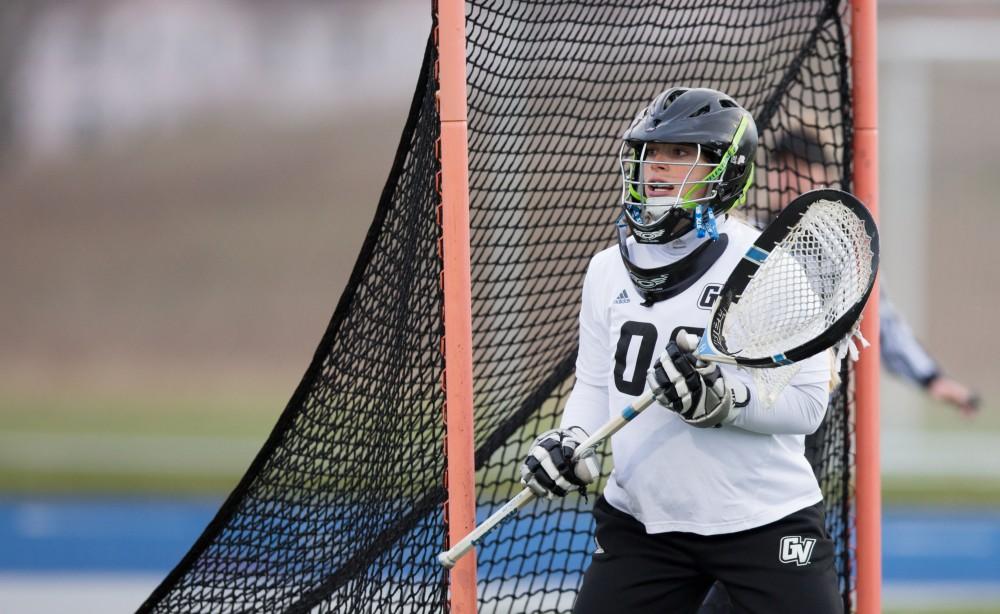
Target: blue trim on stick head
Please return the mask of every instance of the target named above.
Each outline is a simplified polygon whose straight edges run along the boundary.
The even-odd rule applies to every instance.
[[[762,263],[770,253],[755,246],[751,246],[746,253],[745,257],[753,261],[758,263]]]
[[[709,344],[708,332],[707,329],[702,336],[694,352],[696,356],[713,356],[718,354]]]

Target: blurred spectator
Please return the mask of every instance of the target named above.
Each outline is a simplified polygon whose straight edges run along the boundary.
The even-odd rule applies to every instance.
[[[969,387],[945,374],[938,363],[917,340],[910,327],[888,298],[884,290],[885,285],[880,283],[880,343],[882,363],[890,373],[922,388],[934,399],[951,405],[967,416],[978,410],[979,398]],[[771,193],[776,209],[784,207],[797,195],[826,183],[827,157],[818,137],[812,130],[798,126],[783,133],[776,144],[768,184],[775,188]]]
[[[882,363],[890,373],[923,388],[934,399],[951,405],[967,415],[971,415],[978,409],[979,397],[967,386],[944,374],[936,361],[917,340],[909,326],[889,300],[884,291],[880,290],[880,346]],[[818,135],[806,127],[795,127],[783,133],[778,139],[769,167],[767,181],[770,209],[777,211],[785,207],[798,195],[826,184],[827,158]],[[711,588],[698,614],[730,614],[734,608],[724,587],[717,583]]]

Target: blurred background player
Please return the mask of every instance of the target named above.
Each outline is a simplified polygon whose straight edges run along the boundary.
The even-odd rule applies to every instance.
[[[934,399],[948,404],[968,415],[975,412],[979,405],[978,395],[968,386],[945,374],[938,363],[916,338],[910,326],[886,295],[885,282],[880,282],[880,344],[882,365],[892,374],[922,388]],[[826,184],[827,157],[818,135],[804,126],[797,126],[783,133],[776,143],[773,164],[767,174],[769,194],[773,195],[772,210],[779,210],[788,204],[795,196]]]
[[[880,354],[882,365],[892,374],[923,389],[934,399],[951,405],[966,415],[973,415],[979,407],[979,397],[966,385],[944,374],[938,363],[916,338],[911,328],[886,295],[884,282],[880,281]],[[819,138],[814,131],[798,125],[784,132],[776,143],[771,167],[767,172],[768,193],[771,197],[771,210],[780,211],[798,195],[826,184],[827,157]],[[703,614],[723,614],[733,611],[724,586],[715,584],[698,613]]]

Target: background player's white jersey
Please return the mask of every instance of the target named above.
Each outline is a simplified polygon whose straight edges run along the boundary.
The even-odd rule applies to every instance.
[[[750,388],[750,402],[733,425],[706,429],[691,427],[672,411],[654,404],[611,438],[615,468],[603,493],[610,504],[640,520],[649,532],[684,531],[706,535],[735,532],[767,524],[821,500],[822,496],[812,470],[804,455],[804,434],[816,431],[825,413],[829,393],[830,365],[826,352],[802,362],[802,368],[771,407],[762,407],[750,375],[735,367],[721,366],[726,379],[737,378]],[[580,319],[580,345],[576,368],[577,381],[562,418],[562,427],[578,425],[592,432],[647,390],[646,371],[680,329],[700,334],[719,289],[760,232],[731,217],[719,225],[729,242],[725,252],[694,284],[672,298],[644,307],[615,246],[593,256],[585,279]],[[667,265],[690,253],[706,239],[696,239],[693,232],[667,245],[629,244],[635,263],[646,268]]]

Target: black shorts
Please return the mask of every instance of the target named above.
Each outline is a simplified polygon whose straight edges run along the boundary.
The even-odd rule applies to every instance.
[[[643,525],[631,516],[614,508],[601,497],[595,504],[597,545],[573,610],[575,614],[683,614],[696,612],[713,582],[718,581],[728,589],[734,612],[757,614],[843,614],[844,606],[834,565],[834,546],[825,529],[822,503],[805,508],[771,524],[735,533],[706,536],[682,532],[647,534]]]

